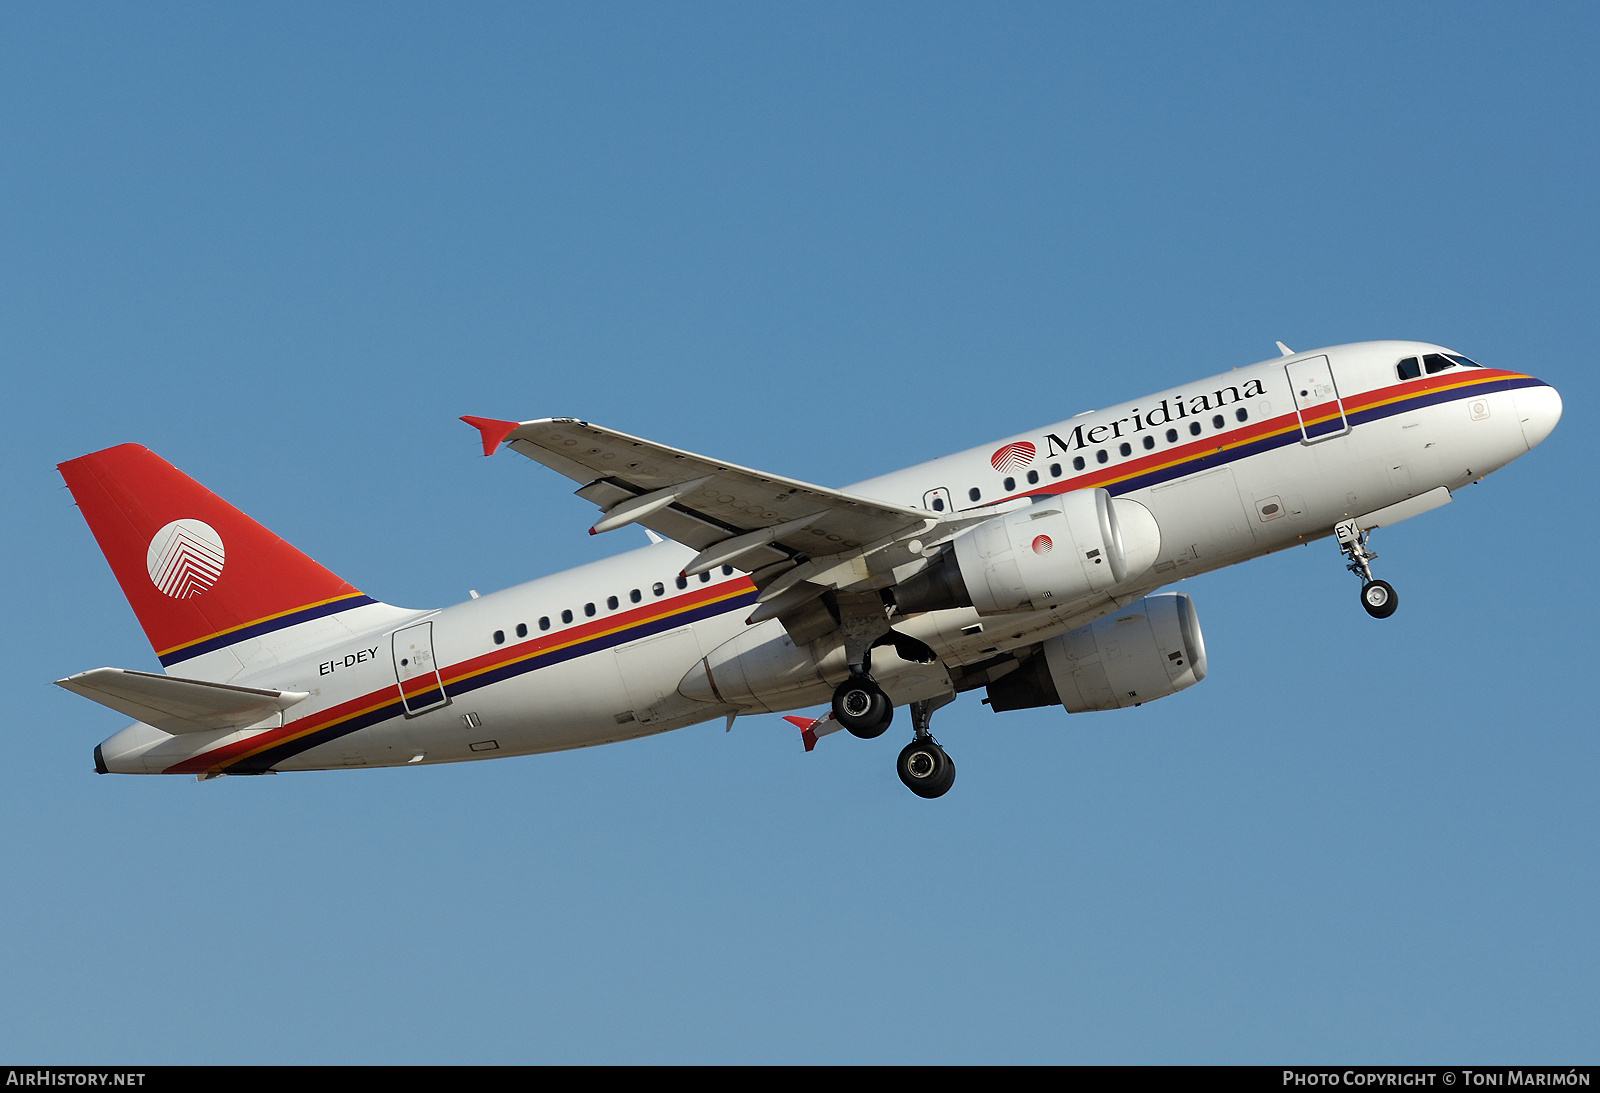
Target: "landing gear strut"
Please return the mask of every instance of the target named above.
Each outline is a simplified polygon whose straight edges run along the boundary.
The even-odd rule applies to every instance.
[[[882,598],[875,593],[849,594],[834,592],[833,601],[836,606],[849,677],[835,689],[832,701],[832,717],[855,737],[869,739],[881,736],[893,718],[893,704],[871,674],[871,657],[874,646],[892,644],[900,660],[929,663],[937,659],[934,651],[921,641],[895,632],[889,624]],[[956,698],[952,692],[910,704],[914,725],[914,739],[900,754],[896,768],[903,783],[920,797],[939,798],[950,789],[955,777],[954,763],[928,732],[932,711]]]
[[[840,628],[850,676],[833,692],[832,711],[835,720],[854,736],[865,739],[875,738],[886,730],[893,716],[893,705],[871,674],[871,656],[873,645],[890,631],[882,599],[876,594],[851,594],[835,593]]]
[[[1386,581],[1374,579],[1369,564],[1379,556],[1367,548],[1368,532],[1360,529],[1354,520],[1347,520],[1335,525],[1335,532],[1341,551],[1349,560],[1347,568],[1362,579],[1361,602],[1367,613],[1374,618],[1388,618],[1398,607],[1398,597],[1393,587]]]
[[[913,741],[902,750],[897,761],[897,771],[903,783],[916,795],[930,799],[940,797],[950,789],[955,779],[955,765],[948,755],[931,735],[929,725],[934,710],[954,699],[954,693],[911,704],[915,735]]]

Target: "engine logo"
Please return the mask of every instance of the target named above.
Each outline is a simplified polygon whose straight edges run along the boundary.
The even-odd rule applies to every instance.
[[[169,523],[158,531],[152,539],[147,550],[147,567],[150,578],[155,587],[170,598],[183,599],[199,596],[216,584],[224,567],[225,551],[221,538],[212,527],[198,520],[184,519]]]
[[[1053,548],[1053,543],[1049,536],[1045,535],[1039,535],[1031,542],[1032,549],[1036,554],[1043,555],[1049,554]]]
[[[1034,444],[1025,441],[1008,444],[995,451],[991,457],[991,464],[997,471],[1006,472],[1018,470],[1031,464],[1036,454],[1036,448]]]

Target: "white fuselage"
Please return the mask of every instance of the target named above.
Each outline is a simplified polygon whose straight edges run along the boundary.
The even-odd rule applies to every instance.
[[[1328,535],[1335,524],[1443,487],[1454,491],[1524,454],[1553,428],[1561,406],[1553,390],[1521,374],[1464,366],[1406,381],[1396,375],[1397,360],[1442,349],[1418,343],[1374,341],[1274,359],[858,483],[848,493],[941,514],[1002,513],[1046,495],[1099,486],[1148,508],[1160,531],[1156,561],[1109,596],[1070,612],[1035,612],[981,620],[971,607],[894,619],[896,628],[927,643],[952,669],[1062,633],[1168,582]],[[725,568],[685,580],[677,575],[695,552],[666,541],[436,611],[406,611],[374,603],[304,625],[261,646],[210,652],[169,672],[312,695],[275,721],[244,730],[171,736],[145,725],[133,725],[101,745],[109,770],[145,773],[232,773],[446,762],[575,748],[644,735],[736,713],[795,709],[825,701],[845,665],[819,640],[793,674],[761,693],[697,702],[679,684],[721,646],[760,628],[781,635],[778,619],[746,627],[756,591],[745,573]],[[401,640],[430,646],[441,687],[405,703],[396,684]],[[1329,371],[1334,390],[1316,390]]]

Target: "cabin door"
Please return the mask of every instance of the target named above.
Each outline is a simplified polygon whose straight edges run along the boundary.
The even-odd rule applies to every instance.
[[[1285,367],[1301,427],[1303,444],[1315,443],[1347,434],[1350,430],[1328,357],[1321,355],[1292,362]]]
[[[392,638],[392,654],[400,694],[406,716],[410,717],[448,703],[434,654],[432,639],[432,621],[427,621],[396,631]]]

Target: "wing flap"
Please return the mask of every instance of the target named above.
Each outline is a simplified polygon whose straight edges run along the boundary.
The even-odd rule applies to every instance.
[[[308,692],[292,692],[249,688],[115,668],[103,667],[55,681],[56,685],[164,731],[179,734],[238,728],[253,724],[282,711],[310,696]]]

